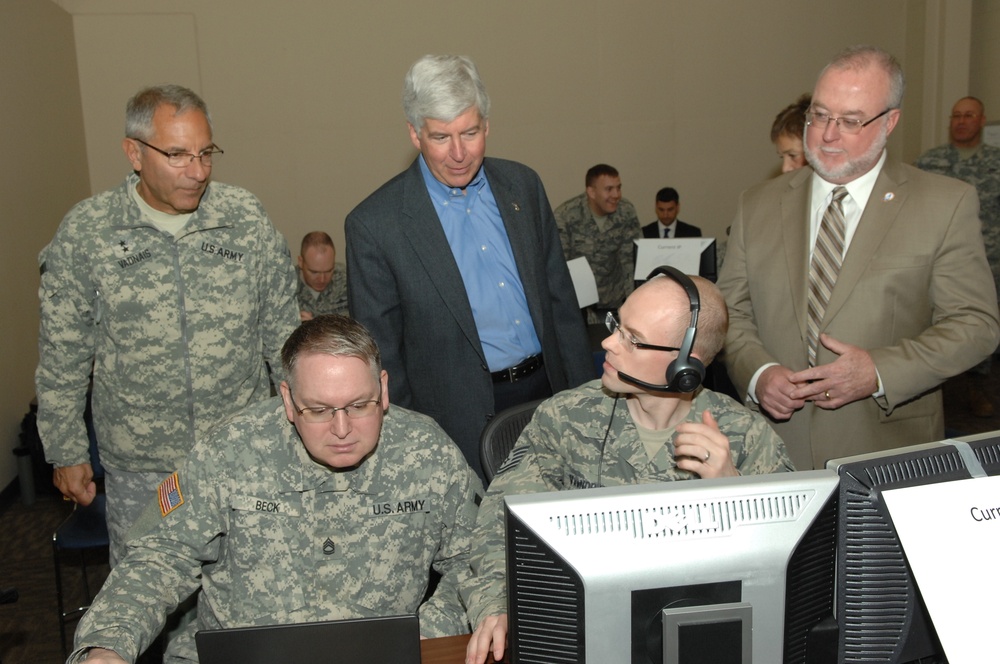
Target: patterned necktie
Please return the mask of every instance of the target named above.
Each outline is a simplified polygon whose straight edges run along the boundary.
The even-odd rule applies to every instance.
[[[808,354],[810,366],[815,366],[821,323],[842,263],[845,240],[845,222],[842,201],[848,192],[844,186],[838,186],[833,191],[833,198],[821,221],[810,265],[808,307]]]

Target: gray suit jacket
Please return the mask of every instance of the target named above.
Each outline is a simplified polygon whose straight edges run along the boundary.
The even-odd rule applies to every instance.
[[[1000,338],[995,290],[983,247],[975,189],[959,181],[929,174],[909,166],[887,161],[879,174],[833,290],[820,331],[870,352],[883,383],[884,398],[864,399],[830,412],[808,403],[787,421],[772,424],[784,439],[797,469],[821,468],[828,459],[941,439],[944,433],[943,406],[939,386],[950,377],[972,367],[994,351]],[[745,398],[751,376],[765,363],[776,362],[795,371],[807,368],[807,297],[809,246],[808,214],[812,169],[806,167],[758,185],[742,194],[719,283],[730,309],[730,326],[725,350],[726,364],[735,385]],[[817,364],[831,363],[837,356],[820,346]]]
[[[461,275],[415,160],[412,165],[373,193],[347,216],[346,230],[349,305],[353,316],[369,328],[379,345],[384,368],[389,372],[390,401],[432,416],[458,444],[476,470],[480,467],[478,449],[480,432],[494,414],[493,385]],[[486,158],[484,168],[505,225],[537,335],[542,343],[545,370],[554,393],[594,378],[594,367],[582,316],[562,253],[553,215],[541,181],[533,170],[516,162]]]

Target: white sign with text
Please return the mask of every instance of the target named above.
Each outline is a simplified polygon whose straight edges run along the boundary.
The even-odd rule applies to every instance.
[[[1000,550],[1000,477],[985,477],[884,491],[883,496],[911,569],[950,664],[980,664],[997,658],[996,629],[997,604],[1000,600],[1000,576],[997,572],[997,557]]]
[[[714,238],[692,238],[638,239],[634,240],[637,247],[636,266],[634,279],[638,281],[644,281],[655,268],[665,265],[673,266],[685,274],[698,276],[702,252],[715,241]]]

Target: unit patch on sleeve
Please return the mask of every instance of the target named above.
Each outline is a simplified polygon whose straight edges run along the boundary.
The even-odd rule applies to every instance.
[[[158,488],[158,497],[161,514],[164,517],[183,504],[184,500],[179,483],[177,471],[161,482]]]

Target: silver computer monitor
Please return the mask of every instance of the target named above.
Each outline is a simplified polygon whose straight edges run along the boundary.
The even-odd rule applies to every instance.
[[[506,497],[508,596],[512,663],[551,662],[659,664],[745,664],[749,662],[805,662],[812,629],[831,618],[834,587],[835,498],[838,478],[834,471],[823,470],[710,480],[698,480]]]

